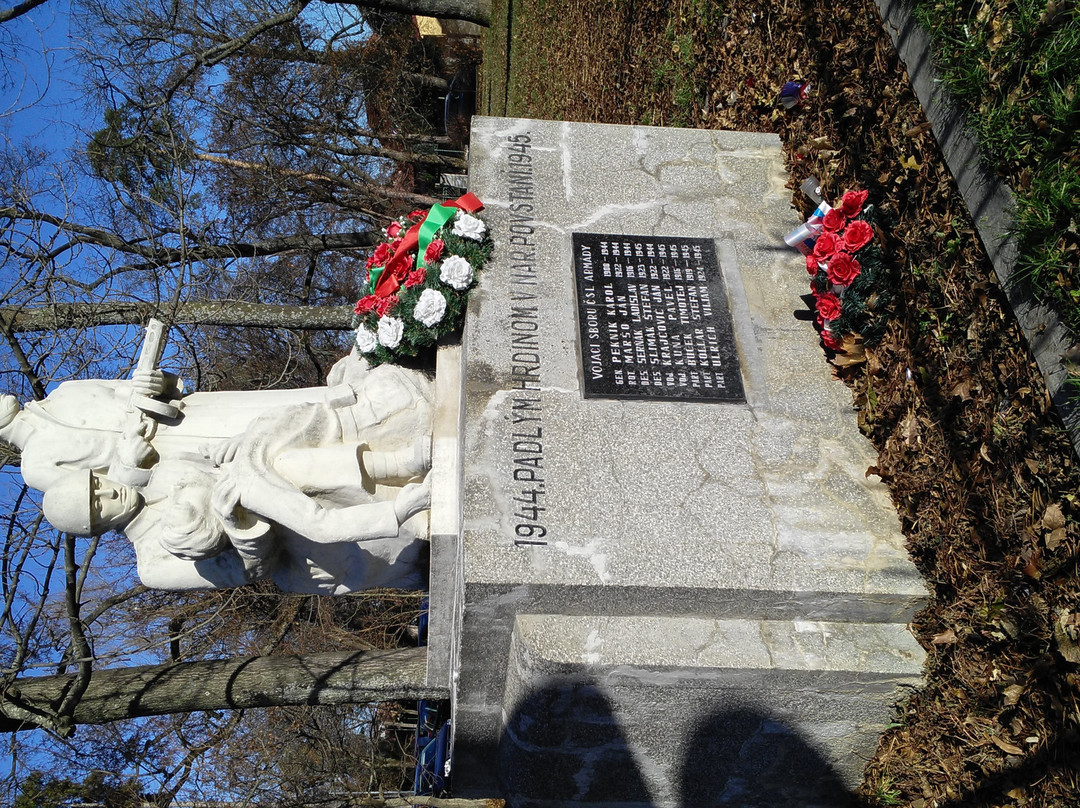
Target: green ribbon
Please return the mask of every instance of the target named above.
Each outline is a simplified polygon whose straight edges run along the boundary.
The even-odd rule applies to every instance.
[[[374,294],[374,291],[379,278],[386,267],[374,267],[369,270],[369,279],[368,294]]]
[[[427,266],[424,257],[427,248],[430,244],[438,230],[456,215],[459,209],[455,206],[446,206],[437,204],[432,206],[420,228],[418,240],[418,249],[416,265],[419,268]]]
[[[374,294],[380,278],[388,267],[393,264],[395,273],[399,272],[398,268],[411,250],[410,242],[412,238],[416,238],[417,257],[416,268],[426,268],[427,264],[424,260],[424,255],[438,230],[454,217],[460,208],[453,205],[434,204],[430,209],[422,223],[410,229],[396,252],[387,261],[385,266],[369,269],[369,294]],[[399,282],[402,276],[397,274]]]

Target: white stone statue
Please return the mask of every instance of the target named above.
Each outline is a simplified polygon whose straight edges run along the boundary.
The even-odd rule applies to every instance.
[[[374,368],[352,355],[340,361],[330,373],[327,387],[297,390],[182,394],[175,378],[141,364],[132,381],[76,380],[61,384],[44,399],[22,408],[8,395],[0,403],[0,437],[20,448],[24,480],[44,493],[45,516],[57,529],[84,536],[119,528],[135,546],[140,579],[149,586],[172,590],[226,587],[269,578],[286,591],[337,594],[375,586],[421,586],[418,563],[423,545],[430,488],[425,476],[430,465],[431,388],[423,374],[389,365]]]

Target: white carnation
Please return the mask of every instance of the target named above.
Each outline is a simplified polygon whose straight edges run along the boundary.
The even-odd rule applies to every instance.
[[[377,344],[376,337],[369,329],[364,326],[357,327],[355,340],[358,350],[362,353],[368,353],[374,350]]]
[[[404,327],[403,321],[397,317],[384,316],[379,321],[377,334],[378,342],[387,348],[392,350],[399,345],[403,335]]]
[[[446,300],[443,294],[433,289],[428,288],[422,292],[413,311],[413,318],[431,328],[443,319],[446,307]]]
[[[459,291],[465,290],[473,280],[473,268],[466,259],[460,256],[452,256],[441,263],[440,278],[442,282]]]
[[[481,241],[486,231],[486,226],[483,221],[478,218],[474,217],[463,211],[459,211],[453,224],[452,231],[455,235],[465,238],[477,241]]]

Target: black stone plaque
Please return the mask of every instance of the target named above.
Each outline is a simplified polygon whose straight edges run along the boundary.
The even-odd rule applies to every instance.
[[[745,400],[731,318],[713,240],[700,238],[573,233],[573,242],[585,397],[741,402]]]

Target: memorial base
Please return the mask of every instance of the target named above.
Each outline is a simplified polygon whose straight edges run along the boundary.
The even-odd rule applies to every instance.
[[[919,683],[924,655],[905,625],[926,598],[923,582],[908,558],[888,491],[865,471],[875,460],[873,449],[858,431],[848,388],[832,379],[811,323],[801,318],[807,276],[781,238],[796,225],[777,138],[772,135],[477,118],[472,129],[469,188],[484,200],[497,250],[471,300],[460,360],[461,384],[458,443],[444,442],[460,497],[433,506],[431,684],[454,688],[454,792],[464,797],[502,794],[515,806],[585,803],[631,805],[839,805],[856,782],[899,698]],[[587,279],[581,244],[592,244],[592,276]],[[721,373],[728,397],[707,392]],[[617,370],[639,388],[617,390]]]

